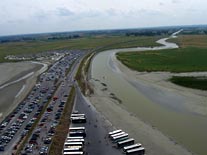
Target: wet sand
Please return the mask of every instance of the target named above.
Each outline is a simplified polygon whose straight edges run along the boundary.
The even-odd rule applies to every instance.
[[[125,107],[121,105],[119,101],[115,99],[112,95],[111,97],[111,92],[98,81],[91,79],[90,82],[94,89],[95,94],[94,94],[87,98],[91,101],[91,102],[102,115],[114,125],[116,129],[120,128],[129,133],[130,137],[134,137],[136,141],[143,144],[143,145],[146,149],[148,155],[181,155],[190,155],[191,153],[181,146],[176,144],[174,141],[163,134],[155,128],[134,115],[134,114],[129,112]]]
[[[192,148],[201,154],[204,154],[205,148],[200,144],[205,144],[206,135],[203,135],[205,127],[203,128],[195,128],[196,132],[190,128],[194,129],[193,125],[205,126],[207,110],[206,101],[207,101],[206,92],[182,87],[173,84],[167,81],[168,78],[176,74],[168,73],[161,73],[157,72],[153,73],[147,73],[143,72],[141,73],[131,70],[119,62],[115,57],[115,53],[121,51],[123,52],[128,51],[137,51],[137,49],[133,48],[131,49],[111,50],[106,52],[111,54],[109,58],[107,54],[101,53],[99,57],[92,65],[90,83],[93,88],[95,93],[88,97],[88,98],[97,109],[101,113],[117,128],[120,128],[126,131],[146,148],[148,155],[189,155],[193,153],[182,146],[181,144],[184,143],[190,148]],[[170,119],[172,123],[168,122],[169,127],[166,130],[160,130],[151,124],[151,122],[155,122],[160,125],[161,128],[164,129],[166,125],[162,119],[164,115],[173,115]],[[179,127],[182,131],[173,132],[169,135],[165,133],[171,128],[172,130],[176,125],[176,120],[180,126],[180,123],[187,122],[182,125],[187,127]],[[192,76],[206,75],[206,73],[181,73],[177,76],[187,75],[185,76]],[[138,51],[159,49],[160,47],[155,48],[139,48]],[[179,144],[175,142],[173,137],[175,133],[179,136]],[[179,48],[171,43],[169,45],[161,49],[172,48]],[[139,100],[135,101],[131,98],[129,103],[127,102],[130,97],[135,97],[133,96],[140,95],[135,98]],[[104,64],[99,59],[107,60],[108,62]],[[159,41],[161,43],[166,42],[166,38]],[[195,143],[190,143],[192,140],[192,133]],[[98,70],[101,70],[102,74],[98,75]],[[143,120],[142,117],[146,113],[148,113]],[[140,110],[137,114],[137,108],[144,109]],[[199,133],[197,137],[194,132]],[[118,88],[111,88],[111,85]],[[133,87],[127,88],[130,84]],[[116,96],[116,94],[123,95],[121,96]],[[128,94],[127,98],[124,93]],[[191,120],[194,124],[190,124]],[[189,140],[189,144],[185,142]],[[137,105],[134,104],[138,101]],[[149,114],[152,112],[151,117]],[[163,114],[159,114],[160,111]],[[127,83],[123,81],[124,79]]]
[[[5,72],[5,74],[1,75],[0,82],[1,83],[0,88],[0,97],[1,95],[0,102],[0,121],[1,121],[22,101],[27,95],[36,83],[36,78],[37,80],[38,75],[45,71],[47,69],[47,65],[39,63],[24,62],[20,62],[18,63],[11,63],[1,64],[0,67],[1,72]]]

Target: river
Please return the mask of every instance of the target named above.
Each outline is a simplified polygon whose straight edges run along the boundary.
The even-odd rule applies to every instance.
[[[174,95],[170,93],[162,91],[158,91],[152,87],[148,87],[142,84],[142,81],[130,81],[125,78],[118,67],[114,60],[115,53],[119,52],[136,51],[142,51],[168,49],[174,48],[178,48],[177,44],[165,42],[170,38],[165,38],[158,41],[157,42],[165,46],[150,48],[146,47],[146,48],[140,47],[134,48],[120,49],[108,50],[100,53],[95,56],[92,62],[91,73],[91,79],[97,79],[104,83],[108,85],[108,89],[116,95],[120,99],[127,110],[143,120],[154,126],[163,133],[178,143],[186,147],[187,149],[200,155],[206,155],[207,151],[207,133],[206,135],[207,127],[207,119],[206,115],[200,115],[192,112],[183,106],[183,102],[187,101],[186,97]],[[175,32],[171,37],[175,38],[175,35],[179,32]]]

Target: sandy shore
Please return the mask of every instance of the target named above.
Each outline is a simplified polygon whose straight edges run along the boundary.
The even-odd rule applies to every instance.
[[[135,88],[154,103],[162,104],[166,108],[172,109],[176,111],[187,113],[190,115],[207,116],[207,107],[206,103],[207,99],[207,95],[205,91],[196,90],[179,86],[172,83],[167,80],[172,76],[194,76],[207,75],[207,72],[197,73],[182,73],[178,74],[163,72],[154,72],[150,73],[133,71],[128,68],[116,59],[115,54],[118,50],[111,50],[111,57],[108,64],[113,72],[115,72],[119,75],[123,77]],[[110,90],[108,86],[101,81],[97,79],[90,79],[89,82],[95,93],[87,97],[90,101],[102,115],[114,125],[116,129],[120,128],[128,132],[130,136],[136,139],[136,141],[142,143],[146,150],[148,155],[189,155],[193,154],[188,150],[179,144],[178,144],[171,138],[158,130],[132,113],[130,113],[127,109],[114,94]],[[172,43],[167,43],[167,46],[155,48],[140,48],[136,51],[149,50],[163,49],[172,48],[178,48],[178,46]],[[160,39],[160,42],[165,44],[167,39]],[[125,49],[122,49],[118,51],[129,51]],[[134,51],[137,49],[130,49]],[[177,99],[179,102],[175,103]],[[180,103],[183,105],[176,105]]]
[[[113,124],[117,129],[120,128],[124,130],[129,133],[130,136],[134,138],[139,142],[141,142],[146,149],[148,155],[190,155],[191,153],[182,147],[183,146],[178,145],[166,136],[164,135],[159,131],[137,117],[130,113],[123,107],[119,103],[119,102],[112,97],[110,92],[98,81],[92,79],[90,82],[94,89],[95,94],[94,94],[87,98],[90,100],[90,101],[103,116]]]
[[[132,84],[140,91],[155,102],[166,104],[166,100],[168,103],[172,100],[174,102],[173,97],[178,98],[184,102],[178,102],[184,105],[182,105],[184,111],[200,115],[202,115],[206,116],[207,114],[207,105],[206,103],[207,99],[207,95],[206,91],[192,89],[176,85],[169,81],[169,79],[173,76],[207,76],[207,72],[201,72],[181,73],[159,72],[150,72],[152,73],[144,72],[140,72],[134,71],[130,69],[117,60],[115,56],[114,55],[113,60],[117,65],[119,69],[119,73],[123,75],[127,81],[128,81]],[[163,100],[156,101],[156,97],[153,96],[157,96],[157,98],[162,98]],[[159,94],[166,94],[161,96]],[[174,103],[170,105],[175,105],[175,103]],[[143,90],[143,86],[144,88],[146,90]]]
[[[37,77],[47,69],[47,65],[46,64],[30,62],[22,62],[18,63],[10,63],[2,64],[0,65],[0,69],[3,73],[5,70],[5,74],[1,76],[0,80],[1,84],[0,95],[1,96],[0,101],[0,121],[1,121],[22,101],[27,95],[36,83]]]

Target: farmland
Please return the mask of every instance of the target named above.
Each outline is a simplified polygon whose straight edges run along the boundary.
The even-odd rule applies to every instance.
[[[87,37],[75,39],[65,40],[58,40],[52,41],[44,40],[24,41],[14,42],[4,43],[0,44],[0,62],[2,62],[9,61],[4,59],[5,56],[10,55],[11,55],[33,54],[52,50],[59,50],[63,49],[72,50],[76,49],[83,50],[92,50],[97,49],[102,50],[116,48],[136,47],[139,46],[156,46],[160,45],[154,42],[162,36],[156,37],[147,37],[141,36],[143,37],[127,36],[95,36],[93,37]]]
[[[207,63],[206,59],[207,55],[207,36],[205,35],[198,35],[192,36],[182,36],[175,39],[170,40],[179,44],[181,48],[177,49],[171,49],[155,51],[136,52],[124,53],[119,53],[117,57],[123,63],[130,68],[134,70],[141,71],[145,71],[149,72],[154,71],[158,71],[179,72],[186,72],[203,71],[207,71]]]

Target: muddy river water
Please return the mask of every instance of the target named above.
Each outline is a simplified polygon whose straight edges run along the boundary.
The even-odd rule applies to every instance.
[[[140,48],[118,49],[105,51],[100,53],[95,56],[92,62],[91,74],[91,78],[99,80],[107,85],[109,90],[115,94],[122,102],[123,105],[129,112],[134,114],[138,117],[155,127],[166,135],[171,138],[176,142],[182,145],[191,151],[199,155],[207,155],[207,115],[200,115],[192,112],[183,106],[182,102],[186,102],[185,98],[181,96],[177,96],[172,93],[158,92],[158,91],[148,88],[139,81],[139,83],[134,83],[134,81],[130,81],[119,73],[121,72],[116,64],[113,60],[113,58],[117,52],[136,51],[140,51],[175,48],[179,47],[175,44],[166,42],[167,38],[157,41],[165,46],[150,48]],[[170,36],[174,38],[174,35]]]

